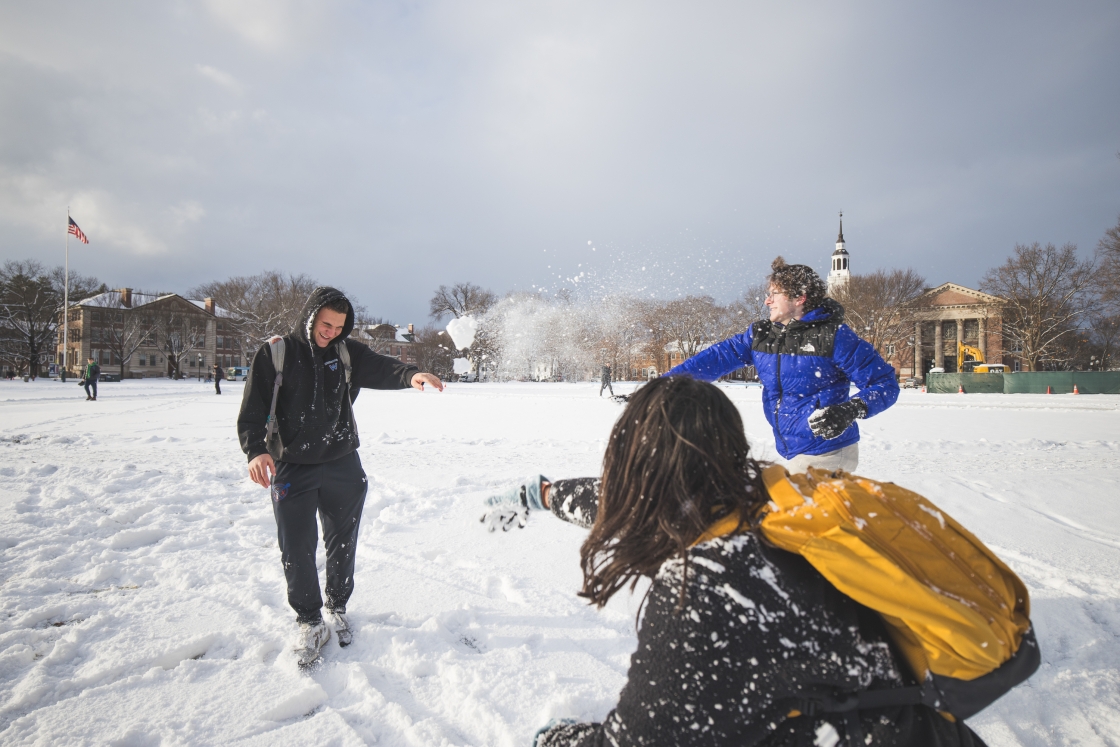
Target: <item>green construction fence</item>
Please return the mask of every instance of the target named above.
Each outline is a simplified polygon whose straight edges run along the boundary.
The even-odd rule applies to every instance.
[[[962,386],[965,393],[1047,393],[1047,387],[1053,394],[1071,394],[1076,384],[1079,394],[1120,394],[1120,371],[1101,372],[1021,372],[1000,374],[996,373],[927,373],[927,391],[933,393],[958,393]]]

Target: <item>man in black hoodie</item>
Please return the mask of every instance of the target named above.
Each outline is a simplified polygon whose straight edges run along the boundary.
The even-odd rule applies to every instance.
[[[358,530],[367,487],[365,474],[357,453],[359,442],[352,406],[361,388],[382,389],[423,388],[428,383],[442,392],[443,386],[439,378],[347,339],[354,326],[354,311],[343,293],[330,287],[319,287],[309,297],[298,327],[282,339],[285,351],[275,415],[282,450],[279,461],[273,459],[266,445],[266,432],[277,374],[269,343],[262,346],[253,358],[238,420],[239,441],[248,458],[250,479],[265,487],[270,487],[290,605],[296,611],[300,632],[295,648],[301,667],[314,663],[331,634],[322,617],[323,603],[315,560],[317,543],[316,512],[322,524],[326,557],[326,606],[341,646],[349,645],[352,636],[345,606],[352,592]],[[350,375],[345,371],[349,357]]]

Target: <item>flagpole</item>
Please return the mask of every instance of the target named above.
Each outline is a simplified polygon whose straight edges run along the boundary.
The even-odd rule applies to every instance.
[[[67,207],[67,221],[66,230],[65,253],[64,288],[64,307],[63,311],[64,317],[63,352],[63,368],[61,374],[61,381],[66,382],[66,372],[68,364],[68,314],[69,310],[68,301],[68,238],[70,234],[69,227],[70,218],[69,211]]]

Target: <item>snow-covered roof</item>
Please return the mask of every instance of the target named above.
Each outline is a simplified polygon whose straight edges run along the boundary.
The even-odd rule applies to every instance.
[[[408,333],[407,328],[403,328],[398,325],[380,324],[371,326],[364,328],[355,328],[351,335],[353,337],[364,337],[372,339],[385,340],[391,340],[400,343],[406,343],[414,342],[407,337]],[[390,326],[394,331],[392,338],[384,334]],[[374,334],[375,329],[380,334]]]
[[[135,309],[162,300],[172,298],[181,298],[201,310],[206,312],[206,302],[202,300],[186,299],[174,293],[166,294],[150,294],[134,292],[130,292],[131,306],[124,305],[121,290],[110,290],[71,304],[77,306],[117,309]],[[225,317],[231,317],[232,313],[214,303],[213,310],[214,316]]]
[[[120,290],[114,290],[101,293],[77,302],[72,305],[81,306],[87,306],[118,309],[134,308],[176,295],[170,294],[159,295],[138,293],[132,293],[132,306],[123,305]]]

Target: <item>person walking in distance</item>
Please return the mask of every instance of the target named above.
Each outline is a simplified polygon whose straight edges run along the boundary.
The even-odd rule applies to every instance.
[[[213,368],[213,376],[216,394],[221,396],[220,382],[225,378],[223,369],[221,368],[220,364],[216,363]]]
[[[97,385],[100,373],[100,367],[96,362],[94,357],[90,356],[88,359],[83,378],[84,388],[87,394],[86,401],[96,401],[97,397]]]
[[[310,294],[297,327],[288,335],[261,346],[252,361],[237,423],[241,447],[248,457],[250,479],[271,491],[289,603],[296,613],[299,633],[295,646],[299,666],[309,666],[319,659],[321,648],[332,635],[322,616],[323,603],[315,559],[317,543],[316,513],[322,525],[326,557],[325,605],[340,646],[350,644],[353,633],[345,610],[354,587],[356,543],[367,489],[366,476],[357,452],[360,443],[352,406],[361,389],[424,389],[426,384],[443,391],[441,379],[393,358],[377,354],[361,343],[347,339],[354,326],[354,310],[343,293],[333,288],[319,287]],[[279,441],[269,440],[271,419]]]
[[[745,366],[755,366],[763,386],[763,410],[774,432],[777,451],[786,461],[790,472],[803,472],[810,466],[824,469],[854,471],[858,466],[859,429],[854,421],[878,414],[895,403],[900,393],[894,369],[872,346],[844,324],[844,310],[835,300],[826,297],[826,285],[812,268],[805,265],[789,265],[780,256],[773,261],[766,301],[770,318],[756,321],[743,333],[713,345],[668,371],[666,376],[685,375],[709,382]],[[851,382],[861,389],[855,397],[848,397]]]
[[[604,365],[601,369],[601,386],[599,396],[601,397],[604,390],[605,389],[610,392],[610,396],[614,397],[613,388],[611,384],[612,374],[610,365]]]

